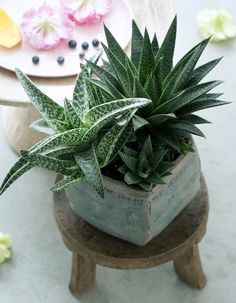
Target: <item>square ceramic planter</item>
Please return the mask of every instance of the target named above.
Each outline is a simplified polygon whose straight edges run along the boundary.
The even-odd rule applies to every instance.
[[[104,176],[105,195],[105,199],[102,199],[87,182],[83,182],[66,190],[72,209],[93,226],[105,232],[114,236],[141,246],[146,244],[164,230],[170,223],[187,205],[195,196],[200,189],[200,176],[201,172],[198,151],[194,153],[189,153],[186,155],[182,155],[177,159],[171,175],[165,178],[166,185],[156,185],[151,192],[146,192],[134,189],[122,182]]]

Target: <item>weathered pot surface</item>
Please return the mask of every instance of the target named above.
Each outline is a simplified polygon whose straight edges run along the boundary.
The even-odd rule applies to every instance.
[[[195,146],[195,152],[182,155],[177,159],[171,175],[165,177],[165,185],[156,185],[151,192],[147,192],[134,189],[122,182],[104,176],[105,195],[105,199],[102,199],[87,182],[83,182],[66,190],[66,194],[69,199],[72,209],[93,226],[107,233],[130,242],[141,246],[146,244],[164,230],[170,223],[188,204],[193,199],[200,189],[200,178],[201,172],[199,156]]]

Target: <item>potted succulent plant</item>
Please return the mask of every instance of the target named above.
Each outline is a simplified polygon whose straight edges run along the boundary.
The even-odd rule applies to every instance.
[[[176,17],[172,23],[161,46],[159,46],[156,34],[151,42],[147,29],[142,36],[134,21],[131,48],[131,58],[124,52],[109,30],[105,27],[107,46],[102,45],[109,61],[103,60],[103,68],[98,63],[98,59],[88,61],[82,67],[76,81],[72,100],[65,99],[64,107],[53,101],[36,87],[27,76],[17,69],[17,75],[34,106],[43,116],[31,126],[50,135],[28,150],[22,150],[20,158],[8,173],[1,186],[1,194],[19,177],[35,165],[54,171],[62,175],[61,180],[51,188],[54,192],[65,189],[73,210],[90,223],[106,232],[139,245],[144,245],[163,230],[195,196],[200,188],[200,160],[191,135],[204,136],[196,125],[209,122],[193,113],[202,109],[227,104],[217,99],[221,94],[208,92],[222,82],[216,81],[200,83],[205,76],[216,66],[220,59],[213,60],[196,68],[197,63],[209,40],[204,40],[193,48],[173,67],[173,59],[176,36]]]

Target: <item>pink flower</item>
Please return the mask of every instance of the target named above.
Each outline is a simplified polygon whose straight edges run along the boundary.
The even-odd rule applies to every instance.
[[[63,40],[68,39],[71,35],[72,31],[74,27],[74,22],[70,21],[58,8],[53,8],[45,3],[44,4],[35,9],[36,8],[31,8],[24,13],[23,18],[21,25],[22,32],[28,37],[30,43],[34,48],[44,50],[48,50],[57,47]]]
[[[99,22],[104,18],[104,16],[108,14],[110,10],[112,0],[61,0],[61,3],[62,7],[71,20],[75,21],[78,25],[83,24],[91,24]]]

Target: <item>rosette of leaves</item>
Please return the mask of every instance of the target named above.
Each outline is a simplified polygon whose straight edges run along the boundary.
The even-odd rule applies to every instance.
[[[104,191],[100,167],[101,168],[109,164],[127,141],[133,130],[132,124],[130,121],[132,117],[138,109],[152,102],[145,98],[132,98],[112,99],[107,102],[106,95],[102,93],[88,81],[91,75],[91,71],[86,65],[82,65],[82,71],[78,76],[76,81],[72,101],[65,100],[64,107],[54,101],[46,95],[24,74],[20,70],[16,70],[16,74],[29,98],[34,106],[42,115],[42,119],[33,123],[32,127],[40,131],[48,134],[49,136],[32,147],[28,150],[21,151],[21,157],[11,169],[5,178],[0,189],[1,194],[15,181],[22,175],[33,167],[37,166],[54,171],[64,176],[62,180],[51,188],[54,191],[59,191],[75,184],[83,180],[87,180],[103,198]]]
[[[127,146],[125,146],[119,154],[123,162],[123,163],[118,169],[124,176],[124,181],[129,185],[135,186],[145,190],[149,191],[157,184],[166,184],[162,178],[170,174],[170,170],[173,166],[173,162],[167,162],[163,160],[168,150],[164,148],[160,148],[156,151],[153,150],[153,148],[150,135],[148,136],[145,141],[140,151],[135,150]]]
[[[133,98],[139,97],[151,99],[153,101],[148,106],[138,111],[133,120],[134,126],[137,131],[137,140],[139,140],[139,134],[143,132],[150,135],[167,146],[179,152],[184,152],[191,150],[191,146],[187,143],[192,134],[200,136],[204,136],[202,132],[196,125],[206,123],[207,121],[194,113],[200,110],[225,104],[227,103],[218,99],[222,94],[218,93],[210,93],[210,91],[223,82],[217,81],[201,82],[206,75],[218,64],[221,58],[216,59],[196,67],[198,61],[209,41],[209,39],[204,40],[195,46],[180,59],[174,67],[173,60],[176,38],[176,33],[177,21],[175,16],[163,42],[160,46],[156,35],[151,40],[147,29],[143,36],[133,20],[133,26],[131,48],[131,58],[126,54],[106,26],[105,31],[107,42],[107,46],[103,44],[103,47],[109,61],[104,61],[103,69],[93,62],[88,63],[98,78],[90,81],[94,84],[108,94],[113,98]]]

